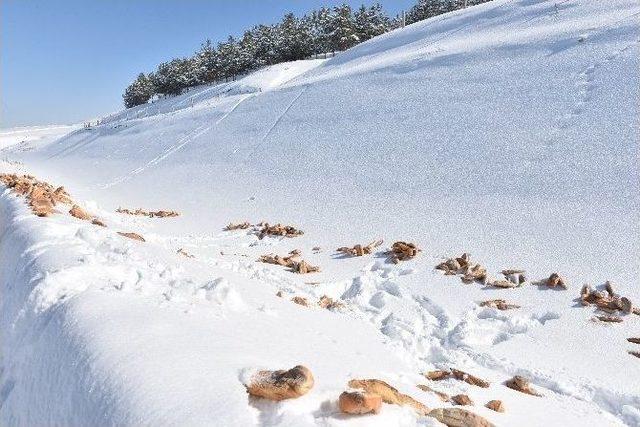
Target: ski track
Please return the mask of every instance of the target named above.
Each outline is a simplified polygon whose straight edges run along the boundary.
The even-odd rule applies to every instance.
[[[48,159],[52,159],[61,155],[73,152],[78,149],[85,146],[98,139],[101,136],[97,133],[94,133],[90,139],[86,140],[82,140],[76,143],[64,148],[58,152],[55,153],[49,156]],[[86,129],[79,129],[79,130],[72,132],[62,138],[67,138],[74,135],[79,132],[86,131]]]
[[[113,181],[102,186],[103,189],[109,188],[130,179],[151,167],[156,165],[177,151],[181,149],[189,143],[193,141],[221,123],[225,119],[245,100],[256,95],[250,94],[244,96],[228,111],[223,115],[212,125],[204,124],[197,127],[185,135],[174,145],[163,151],[163,153],[149,161],[148,163]]]
[[[268,129],[264,135],[252,150],[247,157],[250,157],[266,140],[288,112],[295,103],[305,92],[309,86],[305,85],[300,91],[292,100],[283,111],[283,112],[279,114],[277,118],[273,123]]]

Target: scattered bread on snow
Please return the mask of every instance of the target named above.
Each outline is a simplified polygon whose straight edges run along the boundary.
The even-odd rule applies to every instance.
[[[298,262],[295,262],[291,268],[293,272],[300,274],[304,274],[317,272],[321,271],[319,266],[314,266],[308,263],[304,260],[302,260]]]
[[[344,391],[339,397],[339,401],[338,402],[340,411],[344,413],[356,415],[372,413],[376,414],[380,412],[382,403],[382,399],[380,395],[373,393],[361,392],[357,391],[349,392]]]
[[[180,248],[177,250],[177,254],[179,254],[185,257],[190,258],[195,258],[194,255],[191,254],[187,252],[182,248]]]
[[[267,236],[275,236],[288,237],[288,238],[300,236],[304,234],[304,232],[292,226],[279,224],[271,225],[264,221],[254,225],[246,221],[238,223],[229,223],[223,230],[225,231],[244,230],[252,228],[252,233],[256,234],[260,240]]]
[[[501,288],[507,289],[508,288],[514,288],[518,286],[517,284],[511,281],[507,280],[494,280],[496,281],[491,282],[491,286]]]
[[[69,214],[74,217],[85,221],[88,221],[92,219],[92,216],[79,206],[74,204],[70,210],[69,209]]]
[[[434,267],[438,270],[443,271],[445,275],[460,275],[463,283],[469,283],[478,282],[486,284],[488,280],[488,276],[486,268],[480,264],[475,264],[471,263],[470,254],[464,252],[460,257],[450,258]]]
[[[263,223],[261,228],[258,233],[258,238],[262,239],[267,236],[280,236],[290,238],[300,236],[305,233],[301,230],[294,228],[296,227],[279,224],[271,225],[267,223]]]
[[[528,279],[525,270],[517,269],[506,269],[501,271],[502,278],[490,280],[486,268],[480,264],[472,264],[469,253],[463,253],[461,257],[450,258],[434,267],[438,270],[443,271],[445,275],[460,275],[463,282],[468,283],[479,282],[486,285],[499,288],[513,288],[521,286],[528,282]],[[560,287],[566,289],[566,282],[557,273],[553,273],[549,278],[537,283],[544,284],[550,287]]]
[[[494,411],[502,413],[505,412],[505,408],[504,403],[500,400],[492,400],[490,401],[484,406]]]
[[[516,285],[516,286],[520,286],[527,282],[526,272],[524,270],[512,269],[502,270],[501,274],[505,277],[505,279],[508,281]]]
[[[88,221],[95,225],[100,225],[98,226],[107,227],[100,219],[94,217],[88,213],[78,205],[74,204],[69,211],[70,215],[81,220]]]
[[[451,400],[454,405],[465,406],[473,406],[474,404],[473,402],[468,395],[464,394],[459,394],[451,397]]]
[[[433,370],[435,371],[430,371],[424,374],[425,377],[431,380],[436,381],[442,380],[451,377],[451,372],[447,370]]]
[[[365,392],[379,395],[385,403],[393,404],[401,406],[409,406],[416,410],[419,414],[424,415],[429,414],[429,409],[423,404],[409,396],[401,393],[396,389],[385,382],[377,379],[355,379],[348,382],[349,387],[356,389],[364,390]]]
[[[461,278],[462,282],[467,284],[475,282],[479,282],[483,284],[487,284],[488,278],[486,268],[479,264],[475,264],[475,265],[468,267],[464,273]]]
[[[491,300],[488,300],[484,301],[479,304],[481,307],[488,307],[495,308],[502,311],[520,308],[520,306],[519,305],[511,304],[507,303],[504,299],[495,299]]]
[[[469,384],[483,388],[487,388],[491,385],[489,382],[480,378],[460,370],[451,368],[451,372],[454,378],[460,381],[463,381]]]
[[[343,253],[347,255],[354,256],[361,256],[365,255],[372,254],[374,250],[382,244],[383,240],[379,240],[373,241],[366,245],[357,244],[352,247],[341,247],[336,250],[338,252]]]
[[[524,270],[508,269],[509,270],[504,270],[500,273],[503,275],[504,279],[497,279],[490,283],[492,287],[505,288],[513,288],[521,286],[527,282],[527,279]]]
[[[97,225],[103,227],[107,227],[105,223],[102,221],[96,218],[93,218],[91,222],[92,224]]]
[[[38,216],[44,217],[49,215],[55,212],[54,206],[56,205],[55,201],[47,191],[41,187],[34,187],[28,195],[29,205],[34,213]]]
[[[424,376],[430,380],[437,381],[446,379],[454,377],[457,380],[465,382],[469,384],[483,388],[487,388],[491,385],[489,382],[480,378],[463,371],[456,369],[452,368],[449,370],[438,370],[427,372]]]
[[[318,300],[318,305],[323,308],[330,310],[336,310],[340,309],[344,307],[344,303],[337,301],[326,295],[324,295]]]
[[[449,402],[451,397],[447,394],[443,392],[434,389],[427,385],[421,384],[420,384],[416,386],[423,391],[432,393],[436,395],[440,398],[441,401],[445,402]]]
[[[299,397],[307,393],[314,386],[314,378],[310,370],[304,366],[298,365],[291,369],[287,370],[278,370],[274,371],[262,370],[254,374],[250,379],[248,384],[245,384],[248,393],[253,396],[276,401],[295,398]]]
[[[157,217],[161,218],[168,217],[175,217],[179,216],[179,213],[175,211],[170,211],[161,210],[157,211],[151,211],[146,214],[151,218]]]
[[[131,239],[136,240],[143,242],[145,242],[145,239],[140,235],[134,232],[116,232],[120,235]]]
[[[155,211],[147,211],[140,208],[135,210],[131,210],[124,208],[119,207],[116,212],[129,215],[140,216],[146,216],[150,218],[159,217],[157,218],[171,217],[175,217],[179,216],[179,213],[175,211],[167,211],[163,210]]]
[[[608,281],[605,285],[605,290],[597,290],[588,285],[584,285],[581,289],[580,294],[580,300],[583,306],[596,305],[601,310],[606,312],[612,314],[619,310],[625,313],[630,313],[635,312],[631,300],[625,297],[618,295],[613,291],[613,285]]]
[[[301,305],[307,307],[309,306],[308,300],[306,298],[298,296],[295,296],[290,300],[296,304]]]
[[[266,254],[261,256],[258,260],[259,262],[277,265],[289,267],[292,267],[294,263],[298,261],[299,255],[297,254],[284,257],[278,255],[272,254]]]
[[[556,287],[560,287],[564,289],[568,289],[568,287],[565,281],[560,275],[556,273],[552,273],[546,281],[546,285],[549,287],[555,288]]]
[[[392,247],[387,253],[390,261],[396,264],[402,261],[411,259],[415,257],[421,250],[415,244],[402,241],[398,241],[393,243]]]
[[[451,275],[460,274],[464,273],[460,270],[465,266],[468,266],[470,257],[469,253],[463,253],[462,257],[450,258],[436,266],[435,269],[443,271],[445,275]]]
[[[290,268],[294,272],[300,274],[306,274],[320,271],[320,267],[311,265],[304,260],[300,259],[300,252],[297,250],[293,250],[290,255],[284,257],[272,254],[263,255],[257,260],[260,262],[284,266]]]
[[[452,408],[441,408],[435,409],[428,413],[429,416],[435,418],[440,422],[449,427],[493,427],[494,425],[485,418],[464,409],[463,408]]]
[[[602,322],[611,323],[620,323],[624,321],[621,317],[608,315],[599,315],[594,317],[594,320],[597,320]]]
[[[4,174],[0,174],[0,181],[15,193],[26,197],[28,205],[34,214],[41,217],[45,217],[55,212],[54,208],[58,203],[65,204],[71,204],[72,200],[63,187],[55,187],[48,183],[37,179],[31,175]]]
[[[521,376],[516,375],[511,379],[505,382],[506,386],[514,390],[527,394],[535,396],[543,396],[530,386],[529,380]]]
[[[230,231],[242,229],[241,230],[247,229],[251,227],[251,223],[244,221],[246,222],[238,223],[230,223],[222,230],[226,231]]]

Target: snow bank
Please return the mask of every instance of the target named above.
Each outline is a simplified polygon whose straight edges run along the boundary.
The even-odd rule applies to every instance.
[[[255,265],[249,261],[229,269],[212,269],[193,261],[185,270],[181,255],[171,254],[151,244],[146,246],[117,235],[114,230],[94,226],[61,214],[45,219],[34,217],[16,197],[5,190],[0,200],[3,235],[0,244],[0,263],[10,267],[2,270],[2,356],[0,416],[3,425],[211,425],[242,425],[290,423],[298,425],[344,425],[334,403],[352,375],[385,375],[408,370],[401,360],[387,353],[367,323],[319,309],[304,308],[275,296],[275,285],[250,279]],[[301,362],[310,367],[317,378],[316,388],[298,401],[270,405],[249,400],[242,382],[242,372],[255,367],[287,368]],[[376,425],[413,425],[418,421],[412,412],[391,407]]]

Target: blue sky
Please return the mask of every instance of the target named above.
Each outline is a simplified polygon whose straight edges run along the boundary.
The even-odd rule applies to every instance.
[[[241,34],[243,30],[255,24],[277,22],[284,13],[291,11],[299,15],[323,5],[331,6],[344,2],[327,0],[104,0],[0,0],[0,66],[1,98],[0,127],[60,123],[72,123],[99,116],[122,108],[121,93],[140,71],[152,71],[158,63],[175,57],[191,55],[207,37],[214,41],[223,40],[230,34]],[[410,7],[415,0],[380,0],[390,16]],[[345,1],[355,7],[363,3],[372,4],[371,0]]]

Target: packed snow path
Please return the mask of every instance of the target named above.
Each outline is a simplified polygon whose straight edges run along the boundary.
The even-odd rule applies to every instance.
[[[638,304],[640,212],[639,131],[640,2],[634,1],[497,1],[421,22],[364,43],[327,61],[304,61],[267,68],[235,82],[194,89],[186,94],[112,115],[96,128],[75,130],[61,138],[20,130],[3,133],[3,169],[31,173],[68,188],[75,198],[109,225],[105,230],[62,214],[41,220],[28,213],[22,202],[6,191],[2,196],[0,420],[7,425],[219,424],[226,425],[404,425],[436,423],[387,404],[378,417],[346,418],[337,412],[336,399],[351,378],[380,378],[433,408],[444,404],[415,385],[428,382],[419,374],[435,368],[457,367],[491,381],[490,389],[449,381],[430,385],[449,394],[466,393],[476,402],[470,409],[499,425],[640,425],[640,366],[625,338],[637,335],[639,318],[626,316],[620,325],[591,322],[595,312],[576,303],[581,284],[614,282],[616,290]],[[435,273],[436,263],[466,251],[495,274],[505,268],[525,268],[534,281],[557,271],[568,279],[569,291],[555,291],[532,285],[501,291]],[[247,367],[286,368],[301,363],[310,367],[318,380],[310,395],[276,404],[249,399],[239,378]],[[345,259],[334,252],[337,247],[376,239],[415,241],[424,251],[414,260],[392,265],[381,255]],[[222,232],[227,222],[264,220],[298,225],[306,235],[292,239],[259,239],[245,231]],[[254,261],[264,253],[286,254],[295,247],[323,272],[304,276]],[[147,219],[113,213],[118,206],[179,210],[179,218]],[[503,382],[516,373],[528,377],[544,397],[527,396],[505,388]],[[291,303],[293,295],[314,302],[324,294],[345,303],[345,310],[331,311]],[[522,308],[506,312],[477,306],[479,301],[502,297]],[[499,415],[482,406],[490,399],[503,399],[508,411]],[[125,239],[115,231],[134,231],[145,236],[145,244]],[[196,258],[175,254],[181,248]]]

